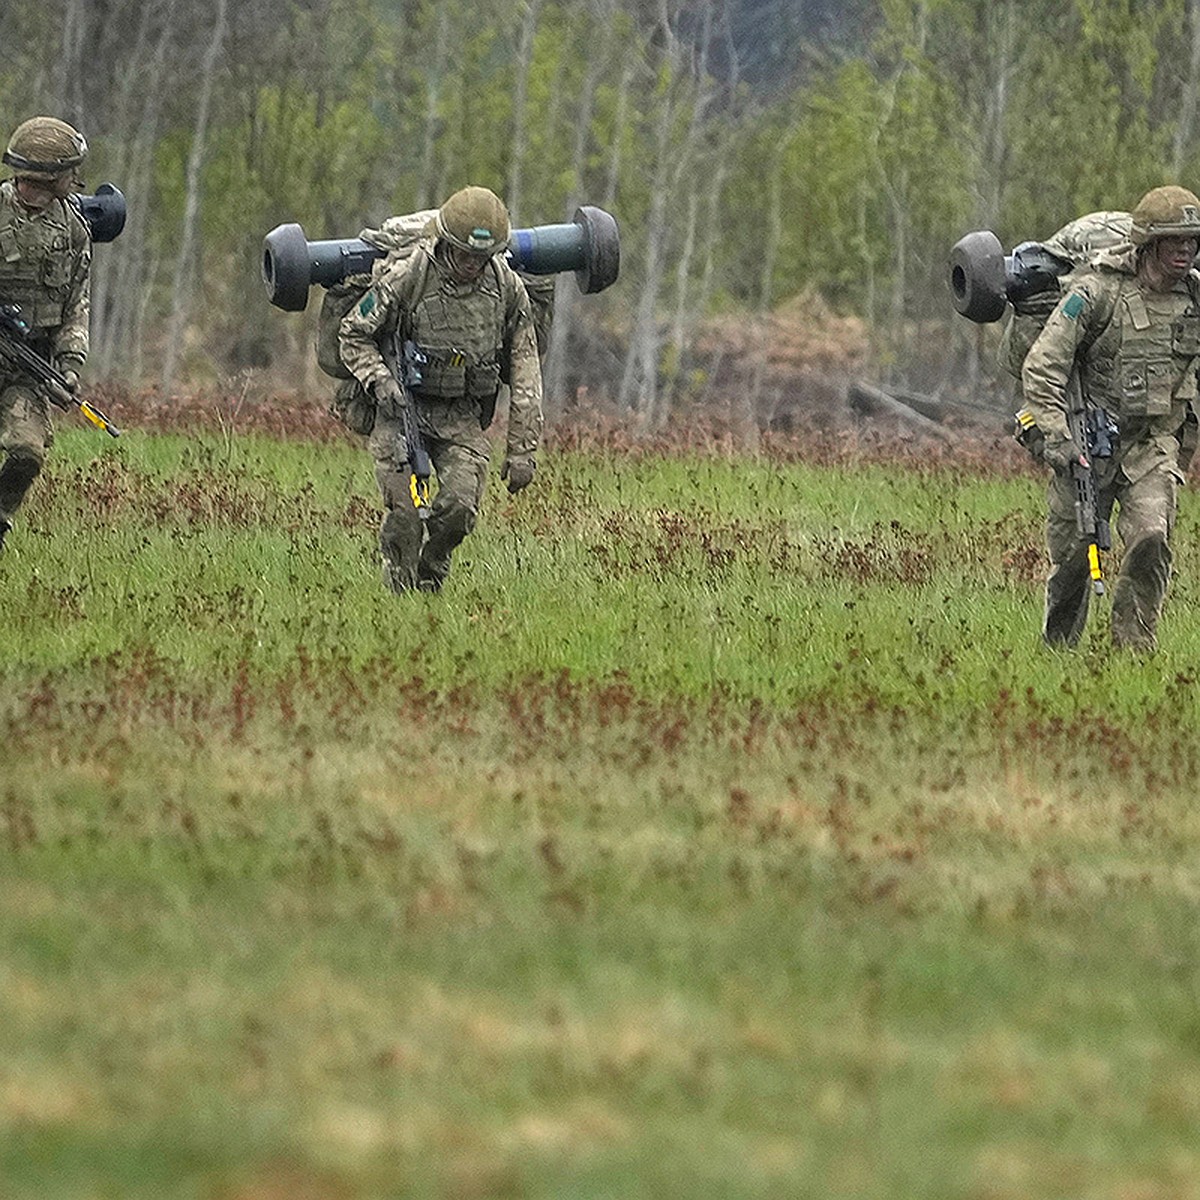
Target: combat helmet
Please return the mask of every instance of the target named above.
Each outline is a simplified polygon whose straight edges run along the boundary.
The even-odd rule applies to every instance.
[[[1180,236],[1200,238],[1200,201],[1194,193],[1180,186],[1170,185],[1152,189],[1139,201],[1132,214],[1131,240],[1135,246],[1144,246],[1161,237]]]
[[[2,158],[4,163],[14,168],[15,176],[44,180],[51,180],[78,167],[83,161],[87,152],[86,138],[69,124],[51,116],[36,116],[21,123],[12,134]]]
[[[510,233],[510,221],[507,208],[498,196],[487,188],[470,186],[453,193],[441,206],[435,219],[436,234],[459,249],[476,254],[492,255],[506,248]]]

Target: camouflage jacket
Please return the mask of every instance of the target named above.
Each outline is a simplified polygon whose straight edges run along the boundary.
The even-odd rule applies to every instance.
[[[34,336],[45,344],[44,348],[57,357],[60,366],[79,370],[88,354],[89,340],[91,240],[85,221],[68,201],[56,199],[44,210],[31,211],[18,201],[14,180],[0,182],[0,303],[18,305],[26,322],[34,329]]]
[[[1025,404],[1048,437],[1067,437],[1067,390],[1071,372],[1078,368],[1081,387],[1089,402],[1107,410],[1120,425],[1119,466],[1132,482],[1165,462],[1177,473],[1182,434],[1197,395],[1196,371],[1200,363],[1200,276],[1195,271],[1168,292],[1155,292],[1138,282],[1135,247],[1128,243],[1101,252],[1067,279],[1062,296],[1025,359],[1021,375]]]
[[[509,457],[535,453],[543,424],[541,373],[531,304],[523,282],[504,260],[495,256],[478,280],[466,285],[455,281],[434,251],[435,241],[425,238],[409,257],[396,261],[374,283],[341,322],[339,333],[340,359],[366,389],[391,373],[385,355],[395,337],[414,342],[423,355],[422,383],[413,389],[420,404],[430,405],[467,396],[485,407],[505,375],[511,389],[507,449]]]

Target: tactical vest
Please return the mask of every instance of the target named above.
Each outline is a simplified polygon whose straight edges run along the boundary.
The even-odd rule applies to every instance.
[[[1112,319],[1096,339],[1087,359],[1087,386],[1092,399],[1111,410],[1123,424],[1171,414],[1175,406],[1197,399],[1196,369],[1200,358],[1200,281],[1189,276],[1187,291],[1142,292],[1133,276],[1121,276],[1114,298]]]
[[[86,226],[66,201],[56,199],[42,212],[29,213],[18,203],[11,182],[0,188],[0,303],[20,305],[24,320],[37,330],[60,327],[71,294],[72,280],[88,241]]]
[[[465,287],[442,277],[435,268],[428,272],[425,289],[412,306],[406,332],[424,356],[420,382],[415,389],[421,396],[436,399],[455,399],[464,397],[484,403],[493,400],[501,382],[501,357],[506,325],[506,303],[501,289],[499,268],[493,259],[474,284]]]

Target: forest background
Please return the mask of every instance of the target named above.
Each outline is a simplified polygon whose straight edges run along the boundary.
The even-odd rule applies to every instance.
[[[783,326],[843,318],[860,369],[883,382],[972,395],[994,384],[987,341],[994,335],[953,317],[944,283],[947,248],[968,228],[994,228],[1006,246],[1045,235],[1090,209],[1131,207],[1146,188],[1168,180],[1198,185],[1199,0],[379,0],[4,0],[0,103],[9,127],[37,111],[56,113],[80,125],[91,143],[87,183],[114,180],[129,199],[129,222],[119,242],[98,252],[94,277],[92,378],[123,380],[168,395],[183,387],[321,388],[310,348],[317,303],[302,318],[269,309],[258,272],[262,236],[281,221],[301,221],[309,237],[351,237],[389,215],[434,205],[465,182],[489,185],[505,196],[518,226],[568,220],[580,202],[604,206],[620,220],[623,276],[608,293],[583,300],[564,277],[546,376],[550,417],[580,405],[604,405],[654,430],[710,399],[729,345],[712,331],[754,329],[750,371],[734,381],[756,426],[771,403],[761,371]]]

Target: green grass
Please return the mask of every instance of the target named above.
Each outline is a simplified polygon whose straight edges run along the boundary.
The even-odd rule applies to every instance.
[[[379,586],[370,464],[350,446],[128,435],[115,445],[65,435],[0,568],[0,1194],[18,1197],[880,1197],[1180,1197],[1200,1195],[1200,966],[1195,503],[1185,495],[1161,651],[1146,661],[1110,652],[1100,619],[1077,654],[1040,648],[1040,487],[1034,480],[860,464],[790,464],[597,452],[547,455],[534,489],[513,501],[496,484],[441,596],[391,597]]]

